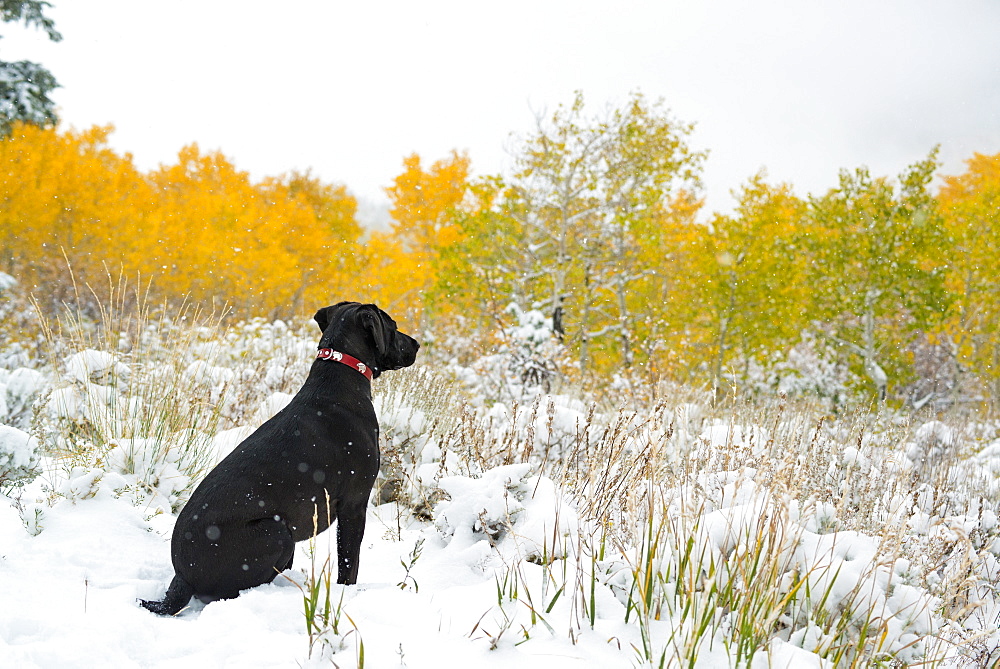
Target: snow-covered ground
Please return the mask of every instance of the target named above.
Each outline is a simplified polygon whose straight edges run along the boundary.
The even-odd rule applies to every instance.
[[[546,667],[803,667],[866,666],[878,660],[943,667],[988,666],[1000,659],[998,484],[1000,437],[997,425],[973,417],[960,424],[860,414],[837,418],[786,407],[719,412],[689,395],[648,407],[605,408],[565,395],[526,395],[522,404],[469,395],[460,382],[423,368],[389,374],[376,382],[376,403],[383,429],[383,475],[372,499],[357,586],[322,586],[334,542],[328,533],[299,546],[293,569],[233,600],[192,605],[176,617],[158,617],[137,606],[137,598],[159,598],[171,577],[169,538],[175,515],[201,472],[288,400],[310,363],[311,337],[280,323],[256,322],[222,333],[151,323],[113,342],[68,338],[52,365],[9,346],[0,360],[0,665],[14,667]],[[303,595],[316,585],[334,611],[308,628]],[[489,373],[487,364],[459,378]]]

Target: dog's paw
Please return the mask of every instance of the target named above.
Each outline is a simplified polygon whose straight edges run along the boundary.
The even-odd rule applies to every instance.
[[[166,612],[163,602],[137,599],[137,603],[142,607],[158,615],[164,615]]]
[[[179,613],[187,608],[186,606],[178,610],[173,610],[166,601],[154,601],[139,599],[137,599],[138,604],[142,607],[155,614],[162,616],[175,616]]]

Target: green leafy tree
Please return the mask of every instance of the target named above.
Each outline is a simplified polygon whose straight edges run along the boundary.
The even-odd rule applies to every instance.
[[[794,195],[790,185],[767,185],[763,174],[757,174],[737,194],[739,203],[733,215],[716,215],[704,238],[701,285],[703,310],[700,318],[705,323],[713,386],[718,389],[728,369],[741,374],[752,360],[792,345],[809,323],[804,306],[807,302],[806,265],[800,238],[802,223],[806,213],[806,203]]]
[[[611,334],[610,347],[619,351],[622,365],[632,367],[639,341],[648,337],[650,324],[656,321],[648,317],[651,298],[656,295],[654,304],[662,301],[663,295],[658,293],[670,246],[668,240],[679,218],[689,224],[700,203],[692,194],[699,186],[698,173],[705,154],[693,152],[686,144],[686,137],[694,127],[678,123],[658,104],[649,104],[637,93],[624,108],[613,111],[605,131],[609,136],[602,158],[604,170],[598,185],[602,199],[595,243],[587,244],[595,252],[591,267],[597,305],[608,305],[599,316],[604,332],[585,333],[584,345],[593,335]]]
[[[705,154],[690,150],[686,140],[693,127],[675,121],[659,103],[651,104],[640,94],[634,94],[625,105],[596,118],[587,118],[582,94],[577,94],[571,106],[560,106],[549,118],[539,118],[534,133],[522,140],[514,151],[515,171],[509,180],[494,178],[480,183],[479,200],[490,205],[467,218],[464,239],[480,239],[481,247],[468,250],[497,307],[511,301],[545,310],[551,317],[551,328],[576,350],[581,369],[588,369],[599,359],[602,365],[631,365],[654,320],[649,317],[650,307],[665,304],[662,295],[651,296],[663,286],[665,240],[679,208],[689,213],[697,209],[698,173]]]
[[[528,285],[521,274],[524,234],[517,216],[512,215],[511,208],[519,205],[511,195],[511,190],[502,176],[494,175],[470,181],[463,205],[450,211],[456,232],[453,243],[440,247],[436,262],[435,281],[428,291],[427,302],[437,320],[447,316],[450,322],[449,331],[486,342],[488,334],[503,326],[502,319],[510,302],[529,304]]]
[[[53,125],[57,121],[53,102],[48,94],[59,85],[54,76],[46,69],[38,64],[27,61],[8,62],[0,61],[0,140],[10,136],[13,122],[20,121],[41,126]],[[0,19],[4,22],[24,22],[26,26],[41,28],[53,42],[63,38],[55,29],[53,21],[44,15],[44,10],[52,5],[47,2],[32,0],[0,0]]]
[[[940,322],[947,309],[949,299],[946,291],[943,253],[946,237],[936,203],[928,188],[937,166],[935,149],[927,158],[912,165],[899,176],[898,187],[885,178],[873,178],[866,168],[841,172],[839,186],[823,196],[811,199],[809,236],[813,252],[808,284],[814,296],[818,329],[850,356],[868,379],[877,398],[886,398],[891,380],[900,381],[907,375],[906,347],[918,333],[930,329]]]

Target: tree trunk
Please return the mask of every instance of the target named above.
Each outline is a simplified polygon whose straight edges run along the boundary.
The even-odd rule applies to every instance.
[[[865,311],[862,317],[863,323],[863,356],[865,372],[875,385],[879,401],[886,400],[888,379],[884,370],[878,362],[878,351],[876,335],[875,302],[880,292],[874,289],[869,289],[865,296]]]

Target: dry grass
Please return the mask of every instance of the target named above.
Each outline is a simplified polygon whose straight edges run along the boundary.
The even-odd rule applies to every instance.
[[[840,666],[858,667],[916,661],[931,667],[958,655],[975,667],[975,655],[997,659],[979,648],[975,632],[953,633],[948,642],[922,622],[933,617],[953,630],[974,611],[998,529],[984,521],[971,534],[948,529],[997,507],[1000,497],[995,477],[967,456],[995,432],[987,429],[973,444],[940,444],[932,462],[908,463],[916,437],[912,418],[860,410],[845,416],[830,416],[816,406],[781,401],[713,406],[685,388],[676,398],[662,395],[653,407],[603,413],[592,406],[578,415],[573,438],[555,449],[543,436],[552,434],[553,410],[546,397],[525,408],[513,408],[501,419],[458,403],[451,394],[431,415],[447,416],[458,425],[435,435],[450,471],[469,475],[513,462],[529,462],[554,480],[582,516],[581,542],[566,560],[578,591],[576,619],[587,625],[587,593],[598,587],[616,587],[630,620],[641,626],[643,643],[634,649],[639,662],[655,666],[689,666],[707,644],[722,643],[738,662],[748,662],[775,637],[801,645]],[[799,547],[822,536],[858,537],[868,537],[875,547],[864,566],[845,561],[836,543],[805,559]],[[707,538],[719,529],[705,524],[729,512],[732,523],[724,551]],[[912,587],[929,596],[898,607],[891,597]],[[746,518],[739,516],[741,484],[756,507]],[[619,555],[599,569],[595,555]],[[422,496],[433,498],[433,482],[428,482]],[[914,531],[917,520],[926,519],[927,527]],[[423,370],[422,384],[434,377]]]
[[[111,303],[100,303],[100,317],[95,321],[80,311],[67,309],[56,319],[37,313],[45,341],[44,356],[52,367],[63,373],[60,392],[50,397],[47,411],[36,418],[35,429],[68,477],[93,468],[113,470],[130,477],[130,484],[152,493],[161,492],[176,509],[217,459],[213,438],[220,431],[249,422],[263,398],[265,366],[281,359],[281,346],[270,340],[265,353],[238,328],[224,325],[224,312],[206,313],[185,304],[176,308],[150,306],[139,292],[123,281],[110,285]],[[115,366],[93,370],[85,379],[68,372],[67,361],[90,350],[110,354]],[[294,379],[281,379],[281,390],[292,384]]]

